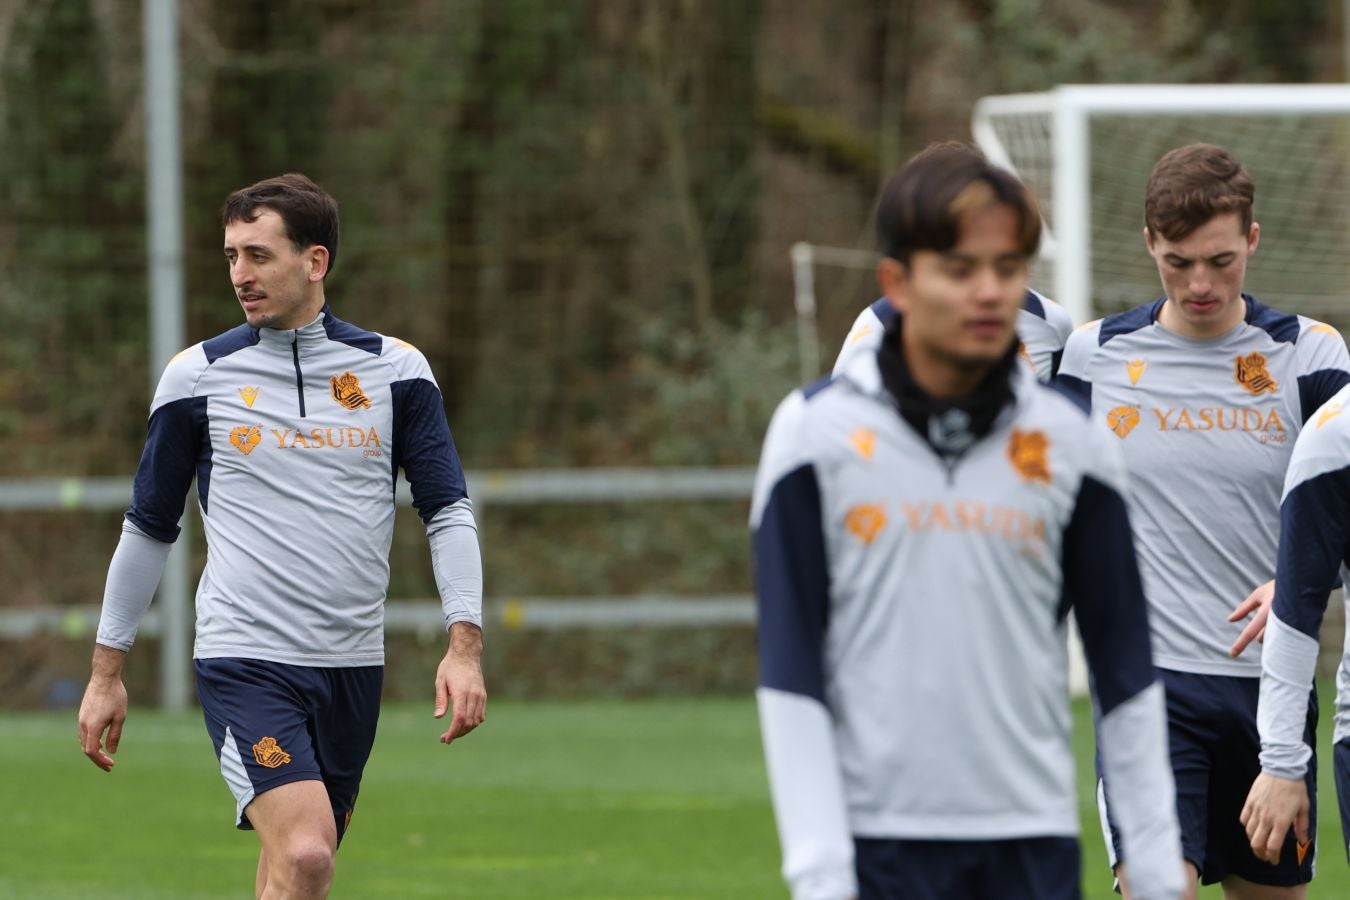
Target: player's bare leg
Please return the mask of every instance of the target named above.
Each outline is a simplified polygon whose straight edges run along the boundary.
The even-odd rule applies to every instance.
[[[1307,893],[1307,885],[1283,886],[1274,886],[1257,884],[1235,876],[1230,876],[1222,881],[1224,900],[1304,900]]]
[[[255,886],[259,900],[323,900],[327,895],[333,880],[337,842],[337,831],[329,798],[322,782],[311,780],[286,784],[258,795],[245,810],[262,844]]]
[[[1187,860],[1184,864],[1187,875],[1181,900],[1197,900],[1199,875],[1198,869]],[[1120,886],[1120,893],[1123,900],[1131,900],[1131,895],[1128,886],[1128,880],[1122,866],[1117,865],[1114,870]]]

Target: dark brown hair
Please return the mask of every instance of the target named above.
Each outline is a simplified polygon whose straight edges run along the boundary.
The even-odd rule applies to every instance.
[[[263,208],[277,212],[283,223],[286,235],[298,252],[315,245],[326,247],[328,254],[328,272],[332,271],[337,258],[340,225],[337,202],[306,176],[296,173],[289,173],[262,181],[234,192],[226,199],[221,211],[222,227],[236,221],[254,222]]]
[[[1249,232],[1253,219],[1254,183],[1240,162],[1226,150],[1213,144],[1195,143],[1174,149],[1165,154],[1154,167],[1147,183],[1145,202],[1145,223],[1151,234],[1172,241],[1183,239],[1218,215],[1238,212],[1244,235]]]
[[[916,250],[949,251],[959,242],[962,223],[969,214],[994,202],[1008,207],[1018,216],[1018,248],[1027,258],[1035,253],[1040,239],[1041,219],[1034,196],[1013,174],[989,162],[976,148],[959,142],[931,143],[891,177],[881,191],[876,212],[877,235],[883,254],[906,264]]]

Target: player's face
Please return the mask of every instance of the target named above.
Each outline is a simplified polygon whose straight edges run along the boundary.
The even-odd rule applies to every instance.
[[[1255,222],[1244,232],[1240,215],[1236,212],[1219,214],[1189,235],[1177,241],[1170,241],[1145,229],[1146,245],[1155,261],[1167,298],[1159,317],[1163,326],[1186,337],[1206,339],[1219,336],[1235,328],[1244,318],[1246,310],[1242,295],[1247,260],[1256,249],[1259,238],[1259,225]]]
[[[1000,360],[1014,340],[1017,318],[1027,289],[1028,261],[1019,246],[1017,213],[1005,205],[995,203],[970,213],[963,222],[958,243],[947,252],[915,251],[907,266],[893,259],[884,259],[879,270],[881,285],[893,305],[903,314],[906,352],[912,366],[934,365],[963,381],[983,373]]]
[[[284,223],[278,213],[263,208],[253,222],[234,221],[226,226],[224,249],[229,266],[231,282],[250,326],[285,330],[298,328],[312,321],[322,306],[321,282],[327,263],[327,252],[324,247],[313,246],[297,251],[285,232]]]

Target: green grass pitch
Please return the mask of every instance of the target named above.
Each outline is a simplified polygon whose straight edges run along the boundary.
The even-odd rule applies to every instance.
[[[352,827],[339,855],[333,898],[741,898],[786,896],[777,873],[779,862],[753,704],[748,698],[681,701],[493,703],[488,723],[476,734],[447,748],[435,741],[440,729],[423,706],[387,705]],[[250,896],[257,839],[231,829],[232,801],[219,775],[199,717],[133,709],[114,773],[101,773],[78,750],[73,712],[0,715],[0,771],[4,772],[4,814],[0,818],[0,898],[237,898]],[[1323,704],[1320,865],[1309,897],[1350,897],[1350,884],[1328,764],[1330,695]],[[1111,898],[1092,797],[1091,743],[1087,705],[1075,703],[1084,832],[1084,887],[1087,900]]]

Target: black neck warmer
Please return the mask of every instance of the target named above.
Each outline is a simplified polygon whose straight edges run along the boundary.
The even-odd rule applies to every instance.
[[[1012,375],[1017,362],[1018,350],[1016,341],[969,395],[952,400],[942,400],[932,397],[915,382],[901,350],[902,316],[897,316],[887,328],[877,357],[884,386],[895,399],[902,417],[946,460],[954,460],[978,440],[990,434],[1001,411],[1013,402]]]

